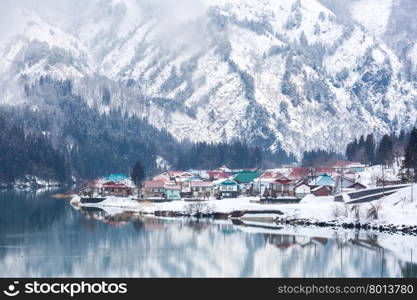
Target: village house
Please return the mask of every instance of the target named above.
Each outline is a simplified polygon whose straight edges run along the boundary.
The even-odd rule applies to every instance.
[[[240,185],[240,190],[245,194],[249,194],[252,192],[253,186],[253,180],[259,177],[259,173],[256,171],[239,171],[233,179],[234,181]]]
[[[334,187],[335,180],[328,175],[327,173],[324,173],[319,176],[315,178],[310,182],[310,186],[316,187],[319,186],[327,186]]]
[[[338,173],[333,167],[329,166],[321,166],[319,167],[313,168],[313,175],[314,177],[319,175],[322,174],[326,174],[330,177],[333,177],[338,175]]]
[[[168,171],[169,180],[171,181],[175,181],[177,184],[181,184],[194,175],[188,172],[178,171]]]
[[[311,187],[304,181],[300,181],[295,185],[294,190],[295,196],[298,198],[302,198],[306,196],[306,195],[311,193]]]
[[[191,191],[192,197],[202,199],[207,199],[212,195],[213,189],[213,185],[211,182],[205,181],[192,181],[191,184]]]
[[[334,170],[339,173],[343,173],[350,169],[348,168],[349,162],[341,160],[341,161],[336,162],[333,167]]]
[[[101,193],[101,191],[102,181],[98,180],[88,180],[83,183],[80,189],[80,195],[88,197],[93,197],[96,195],[102,194]]]
[[[192,190],[191,186],[193,182],[201,182],[202,180],[201,178],[195,175],[193,175],[193,176],[186,179],[181,185],[181,197],[186,198],[191,198],[192,196]]]
[[[158,181],[154,180],[152,181],[145,181],[143,186],[144,194],[144,198],[150,199],[153,198],[161,199],[164,198],[164,188],[165,184],[164,181]]]
[[[173,184],[166,184],[164,187],[164,195],[167,200],[172,200],[170,201],[177,200],[181,200],[181,196],[180,194],[181,190],[181,186]]]
[[[349,188],[347,189],[356,190],[366,189],[367,187],[359,182],[356,182],[351,185],[347,187]]]
[[[346,191],[346,189],[355,183],[355,180],[341,175],[337,175],[334,184],[334,193],[338,193]]]
[[[226,179],[214,184],[218,187],[216,187],[217,197],[220,198],[236,198],[239,194],[239,184],[234,181],[230,179]]]
[[[317,197],[324,196],[330,196],[332,193],[332,187],[330,186],[318,186],[314,188],[311,191],[312,194]]]
[[[270,187],[268,191],[268,195],[271,197],[278,197],[293,196],[295,195],[294,190],[295,185],[295,181],[290,179],[282,178],[284,179],[278,179],[272,182],[271,181]]]
[[[107,178],[103,179],[106,181],[121,182],[127,180],[127,176],[123,174],[110,174]]]
[[[312,178],[314,173],[314,169],[313,168],[305,167],[293,167],[287,177],[288,179],[295,180],[306,180]]]
[[[284,178],[283,174],[279,172],[269,171],[265,171],[261,176],[253,180],[253,191],[258,194],[259,194],[259,190],[261,195],[264,195],[268,188],[271,182],[275,181],[273,180]]]
[[[362,164],[358,162],[351,162],[350,164],[349,162],[348,168],[354,172],[357,173],[359,172],[363,172],[365,169],[366,165]]]
[[[214,180],[225,179],[230,177],[230,175],[224,171],[220,170],[216,170],[212,171],[208,171],[207,173],[209,177],[209,179],[213,181]]]
[[[104,195],[121,196],[125,197],[131,195],[132,195],[132,188],[121,182],[120,182],[108,181],[110,182],[106,182],[101,185],[101,194]]]
[[[169,181],[170,179],[169,174],[168,176],[168,172],[164,172],[162,173],[157,175],[152,178],[152,181],[163,181],[161,182]]]

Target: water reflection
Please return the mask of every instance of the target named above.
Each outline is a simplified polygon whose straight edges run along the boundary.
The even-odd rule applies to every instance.
[[[33,195],[26,193],[0,193],[0,204],[3,208],[0,212],[0,276],[51,276],[64,277],[68,276],[91,277],[103,276],[166,277],[203,277],[207,276],[256,277],[352,277],[397,276],[417,277],[417,268],[412,256],[417,241],[417,237],[348,231],[320,230],[307,228],[275,226],[267,223],[176,219],[165,219],[142,216],[128,212],[95,208],[72,208],[65,199],[51,199],[49,194]]]

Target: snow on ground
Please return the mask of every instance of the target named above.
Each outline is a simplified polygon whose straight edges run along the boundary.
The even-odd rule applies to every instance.
[[[394,163],[391,168],[382,167],[381,165],[377,165],[366,167],[363,172],[358,172],[358,176],[357,180],[361,183],[368,187],[372,187],[376,186],[377,180],[379,178],[383,178],[388,181],[393,181],[398,180],[398,175],[401,167],[399,163]],[[399,161],[403,161],[400,158]]]
[[[358,222],[363,223],[368,223],[374,225],[385,225],[392,224],[398,226],[404,225],[409,226],[417,225],[417,184],[413,185],[413,199],[411,199],[411,187],[406,187],[391,195],[379,200],[355,205],[334,202],[332,197],[316,197],[312,195],[307,195],[299,204],[261,204],[255,201],[259,198],[255,197],[243,197],[219,200],[212,199],[196,203],[182,200],[176,201],[155,203],[145,202],[139,202],[130,197],[123,198],[119,197],[109,197],[101,203],[89,204],[79,204],[79,196],[74,197],[71,202],[83,206],[106,207],[116,207],[131,211],[143,213],[152,214],[158,211],[168,211],[185,213],[196,210],[206,213],[230,213],[234,211],[277,211],[277,216],[282,211],[284,218],[297,219],[307,219],[318,222],[325,222],[334,221],[354,223]],[[245,217],[252,218],[263,218],[272,217],[273,213],[269,212],[266,214],[249,214]],[[372,217],[372,212],[376,213],[377,217]]]

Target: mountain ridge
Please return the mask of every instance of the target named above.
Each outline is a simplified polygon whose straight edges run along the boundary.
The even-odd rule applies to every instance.
[[[379,36],[372,35],[364,26],[340,19],[339,15],[315,0],[291,1],[207,1],[188,12],[189,2],[181,2],[174,18],[168,14],[169,6],[161,14],[149,2],[144,6],[135,1],[108,1],[91,3],[72,31],[70,25],[54,27],[32,12],[27,14],[23,34],[14,42],[8,42],[1,50],[11,63],[0,66],[1,73],[6,74],[8,88],[2,81],[3,103],[15,105],[26,101],[22,88],[16,94],[15,89],[44,75],[73,81],[75,91],[84,97],[89,105],[103,112],[118,108],[146,119],[152,126],[165,129],[179,140],[222,142],[239,138],[272,149],[281,147],[289,153],[295,153],[299,158],[303,151],[320,148],[342,152],[348,142],[362,134],[374,132],[376,136],[413,126],[416,120],[417,86],[404,71],[402,60]]]

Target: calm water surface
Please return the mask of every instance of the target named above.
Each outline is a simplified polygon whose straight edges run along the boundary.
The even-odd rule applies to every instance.
[[[417,277],[417,248],[417,237],[348,231],[339,231],[290,227],[272,227],[268,224],[234,224],[229,221],[219,221],[180,219],[161,219],[149,217],[142,217],[129,213],[108,214],[100,209],[78,210],[71,207],[67,200],[50,198],[52,192],[21,192],[1,191],[0,196],[0,277],[7,277],[143,277],[350,277]]]

